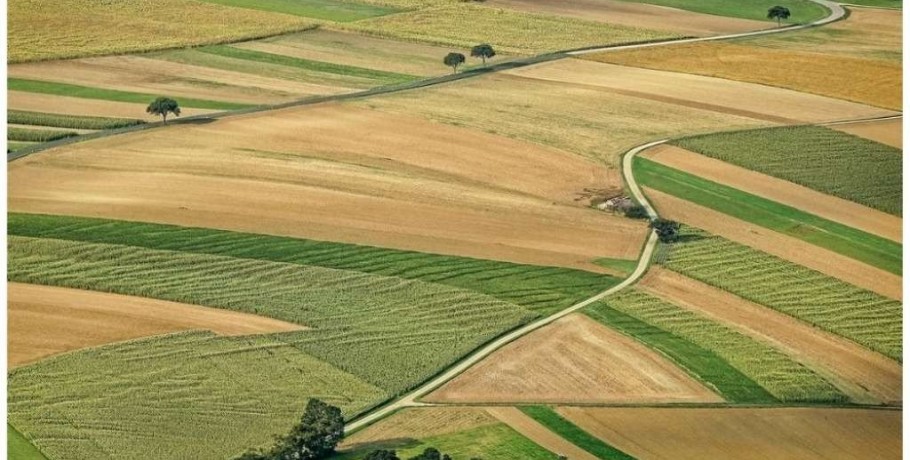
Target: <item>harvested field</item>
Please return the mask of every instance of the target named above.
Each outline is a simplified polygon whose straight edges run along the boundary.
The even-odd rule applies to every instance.
[[[428,402],[465,403],[470,402],[493,403],[523,403],[542,402],[589,403],[719,402],[723,400],[693,379],[661,355],[581,314],[573,314],[514,342],[501,349],[425,398]]]
[[[312,27],[314,21],[292,16],[232,8],[189,0],[131,0],[119,1],[114,4],[89,0],[12,0],[9,5],[9,62],[18,62],[123,53],[237,40],[294,31]]]
[[[862,458],[901,459],[901,410],[803,408],[724,408],[720,409],[698,408],[604,408],[560,407],[557,411],[584,429],[637,458],[685,460],[693,460],[734,458],[762,460],[772,458]]]
[[[513,407],[495,407],[486,409],[491,415],[523,435],[551,452],[566,456],[568,458],[580,460],[599,460],[597,457],[556,434],[517,408]]]
[[[876,141],[902,150],[903,118],[896,119],[877,121],[872,121],[857,123],[842,124],[829,126],[828,128]]]
[[[660,267],[653,267],[639,284],[644,291],[668,300],[679,306],[706,316],[755,338],[770,343],[799,361],[807,364],[856,402],[893,404],[902,402],[902,367],[893,361],[849,341],[818,329],[784,314],[779,313],[716,288]]]
[[[139,119],[150,121],[157,121],[161,117],[155,117],[146,113],[147,104],[131,103],[79,98],[47,94],[16,91],[8,91],[8,109],[67,115],[84,116],[113,117]],[[181,115],[188,116],[216,112],[216,110],[181,108]]]
[[[672,168],[681,170],[708,180],[725,185],[790,206],[827,219],[899,242],[902,241],[902,218],[849,201],[831,196],[791,182],[756,172],[674,146],[665,144],[645,151],[641,156]]]
[[[653,189],[645,189],[647,196],[658,209],[661,216],[689,224],[715,234],[799,265],[804,266],[867,290],[898,300],[902,298],[902,280],[900,276],[869,265],[820,247],[760,226],[748,223],[730,216]]]
[[[206,2],[239,8],[286,14],[331,21],[346,22],[394,13],[397,9],[347,0],[310,0],[303,2],[292,0],[201,0]]]
[[[638,27],[675,33],[687,36],[705,36],[725,34],[765,29],[771,26],[768,22],[723,17],[714,15],[697,13],[674,8],[615,0],[586,0],[567,2],[552,2],[536,0],[493,0],[486,3],[491,6],[508,8],[522,11],[583,19],[631,27]]]
[[[345,92],[346,88],[284,80],[231,71],[171,62],[139,56],[115,56],[22,64],[9,66],[9,77],[59,82],[84,86],[144,93],[165,94],[178,99],[184,97],[253,104],[276,103],[285,102],[309,95]]]
[[[557,61],[511,70],[508,73],[528,78],[590,86],[624,95],[776,123],[794,123],[830,121],[887,115],[894,114],[888,111],[838,100],[776,88],[701,76],[613,65],[582,59],[564,59]],[[672,45],[647,49],[677,48]],[[603,56],[612,56],[611,52]]]
[[[619,94],[602,87],[533,79],[497,73],[454,84],[351,102],[357,105],[409,116],[419,115],[431,120],[532,142],[600,160],[615,168],[618,164],[618,156],[634,146],[659,138],[750,127],[769,126],[769,122],[702,109]],[[620,174],[613,169],[617,182]]]
[[[54,354],[131,339],[194,329],[209,330],[220,335],[248,335],[303,330],[301,326],[265,317],[226,310],[143,298],[72,289],[16,283],[8,283],[8,362],[10,366],[18,366]]]
[[[339,450],[357,450],[363,446],[379,442],[407,438],[417,439],[438,436],[498,424],[497,419],[488,414],[485,409],[477,407],[439,407],[407,408],[387,419],[371,425],[345,438],[339,446]]]
[[[600,271],[592,261],[601,257],[636,259],[646,233],[643,222],[612,216],[584,207],[588,202],[575,200],[588,189],[619,188],[618,177],[596,162],[574,155],[491,135],[343,105],[321,105],[225,119],[202,125],[180,125],[59,148],[12,163],[9,174],[11,210],[127,219],[275,234],[554,266],[583,268]]]
[[[893,110],[902,110],[902,71],[900,63],[846,56],[826,55],[794,49],[781,50],[752,45],[747,42],[709,42],[657,47],[586,55],[585,59],[614,64],[722,78],[778,87],[866,104]],[[850,116],[846,114],[839,119],[858,118],[871,115]],[[836,114],[832,114],[831,120],[838,118]],[[874,116],[885,114],[880,111]],[[813,62],[810,67],[805,62]]]

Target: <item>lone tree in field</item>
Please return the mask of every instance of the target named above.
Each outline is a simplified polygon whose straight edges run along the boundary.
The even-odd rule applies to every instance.
[[[466,59],[464,55],[460,53],[455,53],[453,52],[446,55],[443,61],[445,65],[449,66],[453,68],[453,73],[457,73],[457,67],[465,62]]]
[[[165,97],[158,97],[146,108],[147,113],[154,115],[162,116],[164,124],[166,125],[168,113],[172,113],[176,116],[180,116],[180,108],[178,104],[175,100]]]
[[[471,51],[471,56],[481,58],[485,67],[486,64],[486,59],[494,57],[496,55],[495,51],[491,45],[487,44],[481,44],[473,47]]]
[[[311,399],[308,403],[299,423],[291,429],[289,433],[276,439],[275,443],[268,451],[251,451],[242,455],[238,460],[318,460],[327,458],[333,454],[335,448],[344,436],[344,422],[340,409],[325,403],[317,399]]]
[[[651,221],[649,226],[657,231],[656,232],[660,241],[666,243],[678,241],[680,225],[679,223],[668,219],[659,218]]]
[[[776,19],[779,27],[781,24],[781,20],[785,20],[789,18],[791,14],[788,8],[781,6],[774,6],[769,9],[767,15],[767,19]]]

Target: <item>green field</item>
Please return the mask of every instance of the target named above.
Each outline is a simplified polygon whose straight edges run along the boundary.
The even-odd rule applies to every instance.
[[[270,443],[273,435],[285,432],[298,419],[308,399],[314,395],[339,407],[350,416],[385,398],[387,393],[284,342],[280,336],[216,337],[209,333],[191,332],[139,340],[66,354],[12,371],[9,376],[9,421],[30,437],[51,458],[68,459],[135,458],[230,458],[253,446]]]
[[[777,399],[784,402],[846,402],[846,397],[815,372],[792,359],[772,346],[754,339],[698,314],[637,290],[625,290],[604,300],[609,306],[715,353],[750,379],[763,387]]]
[[[793,23],[798,24],[811,22],[825,17],[830,13],[827,9],[816,3],[806,0],[748,0],[733,2],[721,0],[638,0],[637,2],[646,3],[709,14],[747,19],[767,21],[767,12],[769,8],[779,5],[788,8],[791,13],[791,18],[781,23]]]
[[[865,6],[887,8],[902,9],[902,0],[849,0],[844,3]]]
[[[8,147],[8,151],[14,151],[27,147],[31,146],[36,144],[37,143],[29,142],[19,142],[11,141],[13,142],[8,141],[7,143]]]
[[[155,249],[214,255],[346,270],[428,282],[471,290],[522,306],[541,315],[553,313],[618,284],[619,279],[612,276],[565,268],[534,266],[453,256],[448,256],[348,244],[166,225],[87,218],[11,213],[8,217],[8,234],[13,235],[126,245]]]
[[[7,122],[10,124],[17,124],[54,127],[59,128],[100,130],[105,129],[113,129],[131,126],[144,123],[144,120],[132,119],[66,115],[35,112],[12,110],[7,110]]]
[[[639,341],[663,354],[687,371],[697,379],[714,389],[727,401],[739,403],[760,403],[765,404],[779,402],[776,398],[755,382],[731,365],[716,353],[679,336],[635,318],[612,307],[607,302],[598,302],[585,309],[584,313],[590,317]]]
[[[564,418],[547,406],[525,406],[520,408],[523,412],[555,433],[599,458],[605,460],[635,460],[633,457],[611,446],[586,432],[571,422]]]
[[[681,147],[749,169],[792,182],[898,216],[902,215],[902,157],[900,149],[845,133],[818,126],[797,126],[720,133],[686,138],[671,143]]]
[[[269,12],[279,13],[338,22],[347,22],[395,13],[400,10],[389,7],[359,3],[348,0],[308,0],[304,1],[294,0],[202,0],[208,2],[233,7],[252,9]]]
[[[638,260],[630,260],[606,258],[601,258],[593,261],[595,264],[616,272],[625,276],[632,273],[638,265]]]
[[[644,158],[636,157],[633,164],[633,171],[640,184],[681,198],[731,216],[744,221],[758,225],[833,251],[896,274],[902,274],[902,244],[810,214],[794,208],[674,169]]]
[[[681,242],[673,244],[666,267],[690,277],[725,290],[744,298],[790,315],[826,330],[850,339],[899,361],[902,353],[902,309],[901,302],[861,289],[815,271],[687,226],[683,226]]]
[[[8,127],[7,139],[11,141],[28,142],[47,142],[64,138],[78,136],[78,133],[73,131],[59,130],[35,129],[12,127]]]
[[[8,436],[7,445],[7,460],[47,460],[47,458],[20,433],[16,430],[11,425],[7,424],[7,432]]]
[[[74,85],[70,84],[13,78],[8,78],[8,90],[48,94],[62,96],[144,104],[148,104],[161,95],[139,93]],[[176,99],[181,107],[218,110],[229,110],[245,108],[252,105],[179,97]]]

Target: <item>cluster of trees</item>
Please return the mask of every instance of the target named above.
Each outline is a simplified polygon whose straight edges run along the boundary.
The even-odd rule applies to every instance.
[[[486,59],[494,57],[496,54],[492,46],[488,44],[481,44],[473,47],[470,54],[473,57],[482,59],[484,66],[486,65]],[[446,55],[443,60],[443,63],[448,66],[453,68],[453,73],[456,73],[458,66],[466,62],[466,57],[460,53],[453,52]]]
[[[446,454],[443,454],[437,449],[431,447],[424,450],[424,452],[406,460],[452,460],[450,456]],[[403,460],[397,456],[394,450],[379,449],[372,452],[367,455],[363,460]],[[470,460],[482,460],[476,457]]]
[[[666,243],[671,243],[677,241],[679,237],[680,224],[678,222],[668,219],[658,218],[650,221],[650,227],[654,229],[657,234],[660,241]]]

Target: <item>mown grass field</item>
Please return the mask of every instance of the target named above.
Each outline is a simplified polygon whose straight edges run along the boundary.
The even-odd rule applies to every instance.
[[[830,13],[827,9],[818,4],[805,0],[787,0],[781,1],[751,0],[736,2],[735,3],[722,0],[644,0],[642,3],[646,3],[714,15],[767,21],[767,12],[770,7],[777,5],[787,7],[791,13],[791,17],[787,20],[781,22],[798,24],[811,22],[825,17]]]
[[[898,216],[902,216],[902,157],[900,149],[845,133],[818,126],[797,126],[719,133],[679,139],[670,143],[701,154],[805,186],[815,190],[862,204]]]
[[[308,398],[316,396],[341,408],[348,417],[387,397],[384,391],[307,354],[276,336],[216,337],[209,333],[191,332],[145,339],[67,354],[11,371],[9,378],[9,421],[31,437],[37,446],[51,458],[83,459],[114,458],[226,458],[235,456],[252,446],[269,443],[273,435],[285,432],[298,417]]]
[[[627,290],[604,300],[606,304],[635,318],[713,352],[765,389],[778,400],[786,402],[844,402],[847,398],[820,376],[767,343],[760,342],[698,314],[637,290]]]
[[[97,117],[65,115],[15,110],[7,110],[7,120],[8,124],[17,124],[60,128],[100,130],[105,129],[115,129],[144,123],[144,120],[133,119]]]
[[[311,20],[295,16],[234,8],[191,0],[123,0],[115,2],[101,2],[90,0],[12,0],[8,7],[8,42],[10,63],[142,51],[249,39],[312,28],[315,23]]]
[[[901,362],[902,344],[901,340],[902,312],[901,303],[861,289],[814,271],[688,226],[683,226],[681,242],[674,244],[665,265],[669,269],[787,314],[849,339]]]
[[[20,236],[135,246],[149,249],[267,261],[344,270],[427,282],[471,290],[522,306],[541,315],[547,315],[610,288],[620,281],[616,277],[572,269],[515,264],[504,262],[404,251],[357,245],[156,224],[61,216],[53,216],[13,213],[8,216],[8,234]]]
[[[16,430],[11,425],[7,424],[7,456],[9,460],[47,460],[47,458],[20,433]]]
[[[902,244],[819,217],[788,206],[689,174],[643,158],[635,158],[633,165],[634,173],[640,184],[718,211],[734,217],[793,237],[896,274],[902,274]]]
[[[339,22],[347,22],[394,13],[398,11],[394,8],[355,2],[348,0],[339,1],[335,0],[308,0],[304,2],[289,0],[203,0],[201,1],[232,7],[243,8],[271,12]]]
[[[555,433],[599,458],[603,460],[635,460],[633,457],[611,446],[605,442],[588,433],[564,418],[547,406],[525,406],[520,408],[523,412]]]

